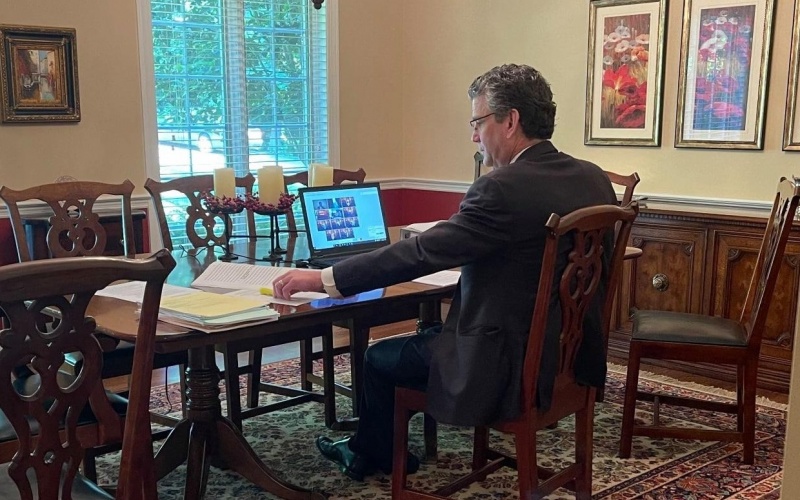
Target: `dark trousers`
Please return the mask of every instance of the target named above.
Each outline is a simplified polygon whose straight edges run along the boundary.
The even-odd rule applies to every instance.
[[[406,337],[383,340],[369,347],[365,354],[364,378],[359,403],[359,422],[357,431],[348,444],[353,451],[371,458],[381,467],[391,468],[393,441],[394,396],[396,386],[424,388],[427,383],[431,355],[427,344],[441,331],[441,325],[424,331],[420,334]]]

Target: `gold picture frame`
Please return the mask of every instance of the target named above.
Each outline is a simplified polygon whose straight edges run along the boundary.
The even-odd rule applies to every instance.
[[[595,0],[590,3],[587,75],[587,90],[584,143],[590,145],[660,146],[661,136],[663,71],[665,47],[667,0]]]
[[[785,117],[783,140],[783,151],[800,151],[800,109],[798,88],[800,77],[800,0],[796,0],[795,5],[790,59],[786,106],[787,113]]]
[[[75,29],[32,26],[0,25],[0,96],[2,100],[0,107],[0,117],[4,123],[76,122],[81,120],[78,84],[76,35]]]
[[[742,149],[763,150],[767,90],[775,0],[685,0],[681,50],[675,146],[681,148]]]

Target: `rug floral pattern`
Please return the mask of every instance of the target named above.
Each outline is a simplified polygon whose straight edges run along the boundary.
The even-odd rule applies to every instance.
[[[593,476],[593,498],[618,500],[629,499],[779,499],[786,410],[778,404],[759,403],[755,466],[741,464],[741,446],[737,444],[634,438],[632,459],[617,458],[624,380],[623,368],[609,371],[605,402],[598,404],[595,417]],[[281,478],[299,486],[324,492],[332,499],[378,500],[390,498],[390,477],[379,474],[362,483],[352,481],[339,472],[335,465],[319,456],[312,441],[319,434],[336,438],[346,436],[324,428],[321,404],[308,403],[244,421],[244,434],[256,452]],[[410,477],[415,488],[432,489],[468,472],[471,450],[471,429],[440,425],[437,463],[423,463],[419,472]],[[252,485],[236,474],[211,467],[206,498],[244,500],[277,498]],[[564,420],[556,429],[539,432],[539,461],[544,466],[558,467],[571,459],[573,421]],[[485,480],[452,497],[465,500],[517,498],[515,471],[502,469]],[[662,407],[662,418],[673,425],[704,425],[710,427],[735,427],[735,417],[684,409]],[[726,399],[713,391],[702,392],[656,376],[646,376],[639,382],[642,388],[718,400]],[[297,363],[292,360],[265,366],[261,379],[289,384],[298,377]],[[181,498],[185,467],[181,466],[159,482],[159,499],[168,500]],[[169,386],[164,390],[153,389],[152,407],[170,410],[167,400],[180,401],[177,386]],[[101,481],[114,482],[119,457],[113,454],[97,460]],[[411,449],[419,456],[423,455],[421,421],[419,416],[412,419]],[[494,444],[513,453],[513,440],[493,433]],[[336,362],[338,378],[345,382],[349,373],[346,356]],[[349,399],[339,397],[337,403],[339,415],[347,415],[351,409]],[[567,490],[560,490],[548,497],[555,499],[575,498]],[[636,418],[650,419],[645,405],[641,405]],[[262,402],[278,396],[262,395]]]

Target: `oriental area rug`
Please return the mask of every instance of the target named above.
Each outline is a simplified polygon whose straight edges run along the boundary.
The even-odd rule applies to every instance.
[[[755,466],[741,464],[741,445],[734,444],[635,437],[632,458],[623,460],[617,457],[625,379],[625,367],[611,366],[604,401],[597,405],[594,424],[593,499],[747,499],[779,500],[780,496],[786,416],[786,406],[764,400],[759,400]],[[335,439],[347,436],[324,427],[322,407],[320,403],[306,403],[244,421],[244,434],[257,453],[282,479],[299,486],[323,492],[333,499],[379,500],[391,498],[389,476],[381,474],[370,477],[363,483],[354,482],[341,474],[334,464],[321,457],[314,446],[314,438],[321,434]],[[471,429],[439,425],[438,459],[436,463],[423,462],[420,471],[410,477],[415,486],[430,490],[468,472],[471,455]],[[277,498],[252,485],[238,475],[211,467],[205,498],[244,500]],[[573,422],[565,419],[554,429],[539,432],[539,459],[542,466],[557,467],[571,459]],[[518,499],[516,472],[505,468],[452,497],[459,499]],[[714,400],[728,400],[732,394],[712,388],[678,381],[642,372],[640,386],[647,389]],[[678,409],[662,406],[662,419],[674,425],[736,428],[734,416],[713,414],[691,409]],[[263,366],[262,380],[296,386],[299,371],[297,360],[289,360]],[[159,498],[164,500],[181,499],[186,466],[181,466],[158,483]],[[180,401],[178,384],[153,389],[152,408],[174,413]],[[98,458],[100,482],[115,482],[118,457],[113,454]],[[423,457],[421,416],[412,418],[411,439],[412,451]],[[347,381],[350,366],[345,355],[336,361],[337,380]],[[512,439],[493,433],[494,444],[514,453]],[[349,399],[337,396],[339,417],[348,415],[351,410]],[[567,490],[560,490],[548,497],[555,499],[575,498]],[[643,405],[636,418],[649,422],[650,416]],[[262,395],[263,402],[280,396]]]

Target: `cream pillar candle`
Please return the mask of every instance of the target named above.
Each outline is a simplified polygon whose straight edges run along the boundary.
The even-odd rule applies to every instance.
[[[230,198],[235,198],[235,175],[233,169],[227,168],[218,168],[213,171],[214,189],[214,195],[219,198],[225,197]]]
[[[309,172],[309,185],[313,187],[318,186],[326,186],[333,185],[333,167],[329,166],[329,165],[312,163]]]
[[[262,168],[257,171],[257,176],[259,199],[263,204],[272,204],[277,205],[281,194],[284,192],[284,184],[283,171],[281,167],[276,165],[270,165]]]

